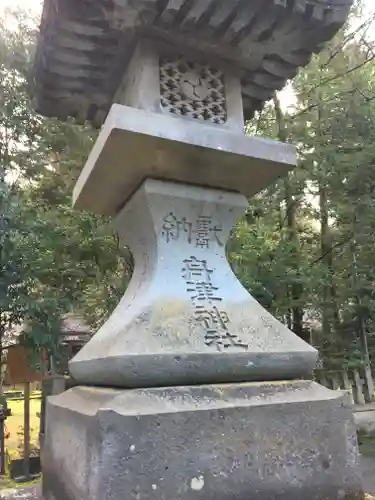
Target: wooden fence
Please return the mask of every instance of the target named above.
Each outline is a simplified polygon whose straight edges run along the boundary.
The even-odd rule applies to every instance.
[[[375,401],[374,392],[374,385],[372,375],[369,370],[344,370],[330,371],[319,369],[314,372],[314,379],[322,385],[330,389],[337,390],[347,390],[352,396],[353,403],[357,405],[364,405],[372,403]]]

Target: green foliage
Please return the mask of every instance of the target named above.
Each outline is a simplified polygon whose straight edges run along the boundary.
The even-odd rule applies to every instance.
[[[366,336],[371,350],[375,351],[374,324],[375,303],[373,254],[375,227],[374,178],[375,142],[375,58],[371,44],[366,38],[365,28],[353,32],[350,24],[300,73],[293,83],[296,100],[295,107],[283,113],[270,103],[249,127],[249,132],[290,141],[297,145],[299,158],[297,168],[286,181],[281,181],[250,202],[252,210],[261,216],[247,218],[239,224],[233,240],[231,256],[234,268],[248,288],[255,290],[264,289],[272,299],[267,306],[305,339],[311,339],[320,349],[325,365],[333,367],[356,366],[366,360],[366,351],[363,340]]]
[[[21,321],[24,327],[23,341],[37,353],[43,348],[56,355],[59,350],[59,335],[62,314],[73,311],[89,316],[89,322],[96,326],[104,320],[125,288],[130,272],[129,256],[119,251],[117,238],[107,220],[74,210],[71,206],[71,191],[97,135],[89,126],[78,126],[71,122],[64,123],[38,116],[33,109],[30,93],[35,33],[22,12],[9,14],[0,25],[0,151],[1,155],[0,200],[2,212],[0,240],[1,254],[0,306],[7,327]]]

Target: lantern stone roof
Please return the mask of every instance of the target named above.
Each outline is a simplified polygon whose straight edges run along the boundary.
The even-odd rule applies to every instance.
[[[45,0],[41,22],[35,69],[35,98],[37,110],[45,115],[65,119],[70,116],[81,122],[88,120],[95,126],[101,126],[108,112],[138,38],[151,37],[190,55],[198,54],[213,62],[218,61],[231,65],[241,76],[245,118],[251,118],[256,110],[297,73],[299,67],[306,65],[314,52],[319,52],[325,42],[332,38],[346,20],[353,0],[121,0]]]

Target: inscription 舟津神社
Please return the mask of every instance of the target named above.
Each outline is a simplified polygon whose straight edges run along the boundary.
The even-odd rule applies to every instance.
[[[182,276],[187,286],[186,290],[189,294],[194,310],[194,317],[197,322],[203,325],[205,332],[205,344],[208,346],[216,346],[218,350],[226,349],[232,347],[249,347],[238,336],[230,331],[230,319],[227,312],[220,308],[220,304],[223,300],[219,293],[219,288],[212,283],[212,278],[213,270],[208,267],[206,260],[199,260],[194,255],[183,261]]]

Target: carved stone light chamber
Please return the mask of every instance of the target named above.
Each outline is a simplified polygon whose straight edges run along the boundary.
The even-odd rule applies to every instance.
[[[224,75],[222,71],[214,68],[207,64],[200,64],[196,62],[190,61],[182,57],[163,57],[160,64],[160,74],[161,104],[163,108],[171,113],[205,121],[209,121],[215,124],[223,124],[227,121],[225,86]]]

